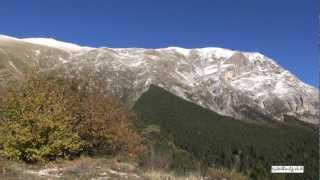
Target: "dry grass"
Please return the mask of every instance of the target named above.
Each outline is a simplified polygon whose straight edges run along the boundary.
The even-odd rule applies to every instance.
[[[25,180],[62,179],[77,179],[81,180],[94,179],[107,179],[116,180],[120,179],[141,180],[249,180],[249,178],[234,170],[230,170],[222,168],[209,168],[207,177],[203,177],[196,173],[191,173],[188,175],[180,176],[172,172],[157,170],[151,170],[143,172],[143,170],[133,163],[121,161],[114,158],[106,158],[100,157],[98,158],[82,157],[76,160],[58,162],[50,164],[36,166],[0,159],[0,179],[12,180],[21,179]]]
[[[209,168],[207,176],[205,177],[195,174],[191,174],[187,176],[178,176],[173,173],[170,173],[158,171],[148,171],[144,173],[145,178],[148,180],[249,180],[249,178],[234,170],[230,170],[223,168],[216,168],[218,169],[213,168]]]

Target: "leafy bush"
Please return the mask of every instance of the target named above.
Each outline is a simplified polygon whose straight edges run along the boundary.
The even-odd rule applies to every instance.
[[[39,74],[28,77],[21,89],[11,89],[5,95],[0,98],[0,148],[3,155],[11,159],[29,162],[52,160],[59,158],[69,158],[84,152],[95,153],[96,151],[111,154],[121,153],[133,157],[143,150],[140,144],[142,139],[133,129],[131,124],[132,114],[111,98],[98,91],[99,87],[93,88],[88,85],[89,83],[74,79],[69,79],[61,78],[45,74]]]

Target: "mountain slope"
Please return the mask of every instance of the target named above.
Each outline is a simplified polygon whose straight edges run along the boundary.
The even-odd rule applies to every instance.
[[[184,100],[156,86],[151,86],[149,90],[142,95],[137,102],[134,107],[144,125],[159,125],[163,134],[171,135],[174,139],[175,144],[191,153],[196,157],[201,160],[204,165],[213,166],[238,167],[241,171],[249,173],[253,179],[256,173],[262,174],[270,180],[272,176],[268,170],[271,165],[304,165],[305,169],[305,174],[287,175],[289,179],[316,179],[318,175],[318,141],[317,130],[304,126],[293,126],[280,123],[269,124],[265,125],[242,122],[229,117],[223,116],[205,109],[193,103]]]
[[[153,84],[163,88],[176,95],[220,114],[241,119],[248,119],[262,121],[267,119],[284,121],[284,117],[288,115],[300,120],[315,124],[319,123],[319,92],[314,88],[303,83],[293,75],[282,68],[269,58],[261,54],[235,51],[219,48],[186,49],[174,47],[154,49],[130,48],[126,49],[98,48],[90,48],[43,38],[19,39],[0,35],[0,73],[6,81],[12,77],[16,79],[22,76],[31,67],[39,67],[43,70],[52,70],[63,69],[70,74],[85,77],[91,75],[98,76],[105,84],[106,90],[110,91],[127,103],[131,105]]]

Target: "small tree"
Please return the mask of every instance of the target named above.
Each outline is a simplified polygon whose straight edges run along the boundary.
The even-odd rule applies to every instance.
[[[147,142],[146,143],[148,146],[148,151],[149,149],[148,155],[149,155],[147,159],[146,157],[147,162],[146,162],[151,168],[151,170],[154,170],[155,164],[156,153],[155,150],[155,146],[157,142],[157,141],[160,137],[160,135],[161,131],[159,126],[155,125],[149,125],[145,128],[144,128],[142,133],[146,138]]]

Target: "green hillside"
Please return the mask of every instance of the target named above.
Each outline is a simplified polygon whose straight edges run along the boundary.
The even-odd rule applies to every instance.
[[[317,132],[313,129],[308,127],[288,125],[277,123],[271,123],[267,125],[260,125],[241,121],[226,117],[205,109],[197,105],[182,99],[156,86],[151,86],[149,90],[143,94],[141,98],[136,103],[134,108],[138,115],[143,125],[148,125],[152,124],[159,125],[163,134],[173,136],[175,145],[189,152],[202,162],[202,167],[217,166],[222,166],[232,168],[236,168],[255,179],[272,179],[281,178],[270,173],[271,165],[304,165],[305,169],[305,174],[286,175],[286,179],[295,179],[299,180],[306,179],[318,179],[318,139]]]

